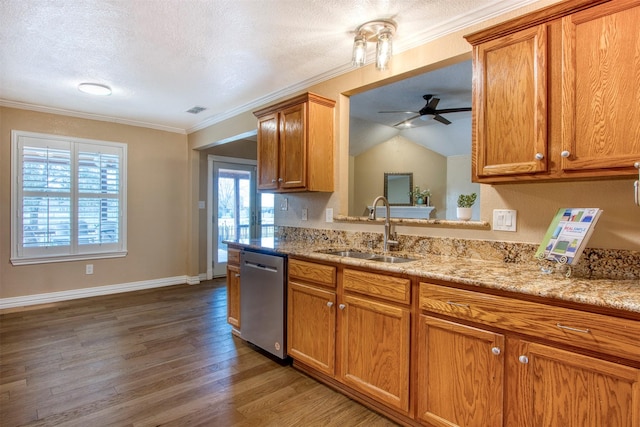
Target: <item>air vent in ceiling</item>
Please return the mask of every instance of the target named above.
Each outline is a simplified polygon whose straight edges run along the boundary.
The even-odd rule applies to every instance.
[[[197,114],[207,109],[205,108],[207,107],[195,106],[190,109],[185,112],[187,112],[193,114]]]

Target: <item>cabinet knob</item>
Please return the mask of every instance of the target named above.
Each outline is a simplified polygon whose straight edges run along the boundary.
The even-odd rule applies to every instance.
[[[525,355],[520,355],[518,359],[520,363],[524,364],[528,364],[529,360],[527,356]]]
[[[560,155],[564,158],[568,158],[570,156],[570,152],[566,150],[562,151]]]
[[[276,179],[272,179],[271,181],[272,183],[276,183]]]
[[[239,272],[238,274],[237,272],[235,275],[236,278],[239,278],[240,276]]]
[[[535,155],[535,159],[538,160],[542,160],[544,159],[544,155],[541,153],[536,153]]]
[[[335,304],[331,301],[328,301],[326,304],[329,308],[333,306]]]
[[[279,182],[283,182],[284,181],[283,178],[279,178],[278,181]]]
[[[339,304],[339,308],[340,310],[344,310],[346,306],[345,304]]]
[[[501,350],[500,348],[496,346],[495,348],[494,346],[491,350],[494,355],[496,355],[496,356],[501,354]]]
[[[640,162],[636,162],[635,161],[634,166],[636,169],[640,169]]]

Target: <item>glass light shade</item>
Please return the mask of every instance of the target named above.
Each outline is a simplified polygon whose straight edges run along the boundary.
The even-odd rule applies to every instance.
[[[376,50],[376,68],[379,70],[385,70],[387,67],[392,55],[392,33],[390,29],[385,27],[378,34],[378,38]]]
[[[354,41],[353,49],[352,62],[354,66],[360,67],[364,65],[366,61],[366,39],[364,35],[360,34],[355,36]]]

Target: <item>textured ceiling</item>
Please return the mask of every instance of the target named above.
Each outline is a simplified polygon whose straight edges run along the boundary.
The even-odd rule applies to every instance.
[[[382,18],[393,18],[399,24],[393,46],[396,54],[447,33],[530,3],[535,0],[171,0],[0,0],[0,105],[77,115],[180,132],[193,131],[350,70],[353,30],[365,21]],[[88,81],[108,84],[114,93],[107,97],[92,97],[77,91],[77,84]],[[197,116],[185,112],[193,106],[207,107]],[[416,105],[420,106],[422,93],[416,93]]]

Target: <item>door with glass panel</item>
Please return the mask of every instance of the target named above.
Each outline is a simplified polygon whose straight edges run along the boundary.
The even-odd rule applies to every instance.
[[[227,251],[227,245],[222,242],[228,240],[273,239],[274,223],[273,194],[262,193],[258,195],[256,188],[256,167],[254,163],[250,164],[219,161],[214,160],[212,178],[212,209],[212,249],[211,253],[212,277],[218,277],[226,275]]]

